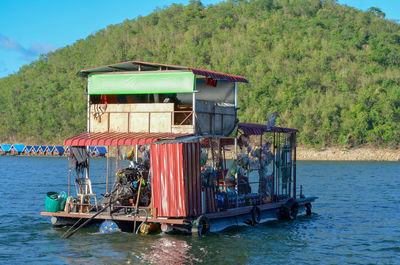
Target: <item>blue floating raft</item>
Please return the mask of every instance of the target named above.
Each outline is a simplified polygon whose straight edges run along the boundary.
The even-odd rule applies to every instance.
[[[99,231],[103,233],[120,232],[121,232],[121,230],[118,226],[114,221],[106,220],[100,225]]]

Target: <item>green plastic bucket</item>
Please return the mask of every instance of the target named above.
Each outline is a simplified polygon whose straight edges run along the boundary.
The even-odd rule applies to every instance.
[[[62,192],[58,195],[60,195],[60,204],[58,212],[59,211],[64,211],[66,203],[67,197],[68,197],[65,192]]]
[[[59,199],[59,194],[56,192],[49,192],[46,194],[45,207],[45,211],[48,212],[58,212],[60,208],[61,204],[60,206],[62,200]],[[65,207],[65,204],[64,205]]]

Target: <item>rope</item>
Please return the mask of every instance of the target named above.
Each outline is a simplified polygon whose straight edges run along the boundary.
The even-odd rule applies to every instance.
[[[139,231],[141,226],[145,223],[147,223],[148,217],[148,212],[147,211],[143,209],[139,209],[139,212],[141,210],[145,212],[146,213],[146,217],[145,222],[144,220],[138,228],[137,227],[136,234],[138,234],[138,230]]]
[[[109,205],[108,205],[99,211],[90,218],[88,219],[78,227],[74,230],[68,234],[66,233],[61,237],[63,238],[68,238],[70,237],[77,232],[77,231],[88,223],[101,213],[107,209],[107,208],[111,203],[111,200],[109,204]],[[80,221],[82,219],[81,217]],[[78,220],[77,224],[79,222]]]
[[[110,198],[110,202],[102,209],[96,213],[90,218],[88,219],[76,229],[69,233],[69,231],[83,219],[85,218],[80,218],[76,223],[63,234],[62,238],[68,238],[70,237],[77,232],[77,231],[88,223],[101,213],[107,209],[109,206],[110,208],[110,217],[112,213],[111,210],[111,206],[113,202],[111,198]],[[111,192],[110,197],[115,192],[115,190]],[[95,207],[93,205],[92,207],[89,211]]]
[[[139,199],[141,190],[142,180],[143,182],[143,178],[142,176],[139,180],[139,186],[137,198],[135,208],[134,224],[133,233],[136,229],[136,219],[138,211],[138,207]]]
[[[69,234],[69,231],[73,229],[79,222],[83,220],[83,218],[81,218],[75,223],[73,223],[75,224],[71,226],[62,236],[63,238],[68,232]],[[93,205],[92,207],[89,211],[95,207]]]

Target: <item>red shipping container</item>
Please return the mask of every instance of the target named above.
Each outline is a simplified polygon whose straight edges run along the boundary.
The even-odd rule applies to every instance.
[[[154,144],[150,146],[151,172],[152,202],[158,217],[183,217],[196,216],[201,214],[201,182],[200,159],[200,143],[172,143],[170,144]]]

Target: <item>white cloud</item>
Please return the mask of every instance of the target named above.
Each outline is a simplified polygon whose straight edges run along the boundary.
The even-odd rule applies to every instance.
[[[13,39],[12,39],[0,34],[0,48],[4,50],[13,50],[18,52],[23,60],[30,61],[34,59],[41,54],[50,52],[56,49],[55,48],[52,44],[47,44],[36,42],[32,42],[31,47],[27,48],[23,47],[23,46]]]
[[[7,38],[7,37],[0,35],[0,47],[4,48],[2,49],[7,49],[7,50],[11,49],[15,49],[17,50],[21,48],[20,46],[15,40]]]
[[[51,44],[47,44],[35,42],[32,42],[31,49],[33,51],[39,54],[47,53],[55,50],[55,47]]]

